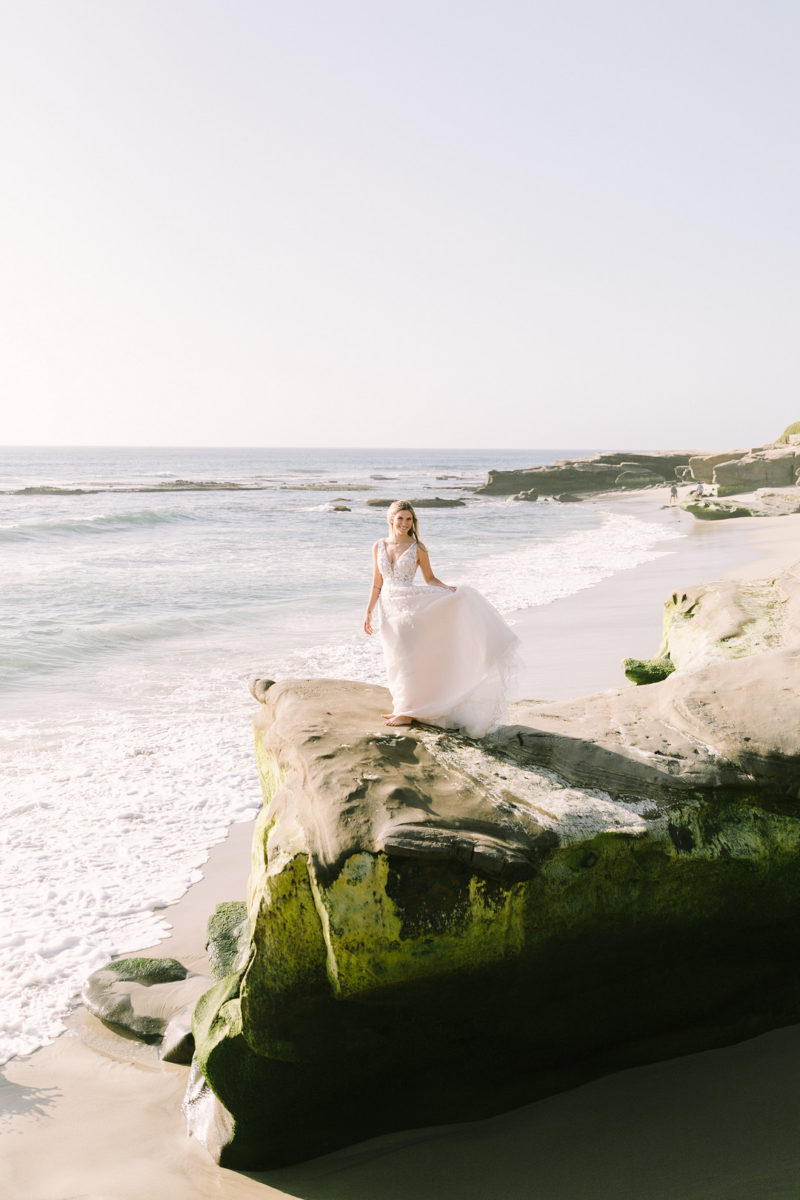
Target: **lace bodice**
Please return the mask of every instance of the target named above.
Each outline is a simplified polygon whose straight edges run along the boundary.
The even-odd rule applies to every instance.
[[[384,587],[406,587],[412,585],[417,566],[417,542],[412,542],[393,564],[387,552],[385,542],[382,538],[378,544],[378,565],[384,581]]]
[[[497,611],[474,588],[461,584],[455,591],[439,583],[414,582],[420,547],[412,541],[405,547],[379,540],[375,546],[377,565],[383,581],[376,608],[394,714],[447,728],[463,728],[472,738],[481,736],[503,717],[507,683],[507,673],[519,641]],[[402,550],[393,565],[387,550]]]

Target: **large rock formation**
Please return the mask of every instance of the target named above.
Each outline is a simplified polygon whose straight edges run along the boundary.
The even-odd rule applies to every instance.
[[[663,486],[679,481],[691,480],[716,485],[720,496],[752,491],[756,489],[794,486],[800,474],[800,426],[789,425],[777,442],[754,448],[699,454],[695,452],[671,452],[639,454],[625,452],[597,454],[591,457],[558,460],[553,464],[516,471],[490,470],[486,483],[475,494],[522,496],[526,493],[554,496],[564,493],[586,494],[614,490]]]
[[[674,595],[668,603],[666,651],[677,668],[664,682],[563,703],[519,704],[512,722],[481,744],[427,727],[387,732],[377,718],[387,698],[382,689],[332,681],[288,681],[260,690],[255,743],[266,801],[254,839],[248,906],[249,942],[231,972],[200,1000],[193,1024],[198,1049],[185,1105],[190,1128],[223,1164],[242,1167],[279,1165],[392,1129],[484,1116],[623,1066],[739,1039],[800,1016],[800,955],[794,934],[800,911],[798,764],[800,757],[800,577],[794,571],[778,581]]]
[[[721,462],[714,467],[713,481],[730,494],[734,491],[747,492],[760,488],[787,487],[795,485],[800,464],[800,446],[790,445],[774,445],[753,450],[733,461]]]
[[[732,495],[764,488],[790,487],[796,484],[800,470],[800,439],[794,430],[800,429],[800,424],[789,426],[776,442],[746,450],[739,450],[707,455],[695,455],[689,460],[693,478],[704,483],[717,485],[719,496]]]
[[[745,450],[738,450],[711,454],[695,455],[690,458],[689,463],[692,478],[697,481],[701,481],[706,484],[712,484],[714,480],[714,471],[717,466],[723,463],[734,462],[746,456],[749,452]]]
[[[475,494],[510,495],[533,489],[541,495],[554,495],[564,492],[582,493],[665,485],[673,482],[689,469],[690,453],[659,453],[641,454],[623,452],[598,454],[587,458],[558,460],[555,464],[518,471],[490,471],[486,482]]]
[[[793,488],[777,490],[766,488],[758,489],[753,493],[739,493],[736,488],[729,489],[737,494],[735,498],[705,497],[691,497],[681,503],[681,508],[689,512],[699,520],[718,520],[742,517],[762,517],[791,515],[800,512],[800,490]]]

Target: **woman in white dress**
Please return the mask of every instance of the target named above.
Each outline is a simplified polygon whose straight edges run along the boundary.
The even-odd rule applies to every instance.
[[[388,510],[389,536],[376,542],[373,548],[373,580],[364,623],[365,633],[373,634],[372,614],[377,605],[393,711],[384,715],[387,726],[408,725],[418,720],[448,728],[461,728],[472,737],[480,737],[505,717],[507,678],[520,641],[493,606],[476,590],[468,586],[450,587],[435,577],[426,548],[419,540],[416,512],[408,501],[395,501]],[[425,584],[413,582],[418,567]]]

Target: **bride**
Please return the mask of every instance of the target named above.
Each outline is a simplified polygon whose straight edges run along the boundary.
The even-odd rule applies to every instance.
[[[472,587],[449,587],[434,575],[426,547],[419,541],[417,516],[409,501],[395,501],[388,510],[389,536],[376,542],[373,548],[373,581],[363,626],[366,633],[373,634],[372,614],[377,605],[393,711],[384,715],[387,726],[410,725],[415,719],[447,728],[461,728],[471,737],[479,737],[504,718],[506,702],[506,679],[520,641],[492,605]],[[413,582],[418,567],[425,584]]]

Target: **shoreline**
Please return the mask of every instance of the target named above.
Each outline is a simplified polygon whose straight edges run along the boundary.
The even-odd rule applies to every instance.
[[[219,1168],[185,1132],[180,1106],[187,1069],[162,1064],[147,1046],[129,1058],[131,1046],[79,1009],[59,1039],[26,1057],[12,1059],[3,1070],[0,1105],[10,1119],[0,1174],[7,1191],[34,1200],[61,1200],[70,1195],[102,1196],[106,1200],[173,1194],[187,1200],[214,1195],[227,1200],[254,1197],[304,1196],[330,1200],[340,1197],[511,1197],[528,1195],[531,1184],[558,1198],[716,1195],[742,1199],[791,1180],[794,1191],[770,1191],[774,1196],[796,1194],[800,1155],[794,1148],[792,1059],[800,1053],[800,1026],[788,1027],[730,1047],[618,1073],[488,1121],[397,1133],[279,1172],[240,1174]],[[667,553],[565,598],[518,615],[516,624],[530,663],[521,685],[528,699],[579,696],[626,685],[620,658],[655,654],[661,634],[661,607],[672,589],[722,577],[756,579],[800,558],[800,526],[787,517],[745,518],[706,525],[675,509],[656,509],[658,492],[605,496],[603,504],[650,519],[691,521],[689,537],[663,544]],[[139,955],[175,956],[192,970],[204,970],[204,927],[217,902],[244,898],[252,821],[232,825],[225,840],[211,848],[201,879],[162,914],[172,927],[170,935]],[[616,1150],[624,1123],[624,1151]],[[676,1139],[687,1151],[675,1156]]]
[[[622,495],[611,493],[595,499],[604,509],[663,524],[666,531],[678,525],[687,531],[685,538],[663,541],[659,556],[617,573],[588,588],[558,600],[514,614],[514,629],[522,639],[525,664],[514,699],[569,699],[627,685],[621,661],[626,657],[649,658],[657,652],[662,636],[662,608],[672,591],[728,577],[759,578],[800,557],[800,522],[798,518],[795,550],[786,547],[793,527],[786,517],[742,518],[719,522],[700,522],[678,508],[661,505],[661,491],[639,491]]]

